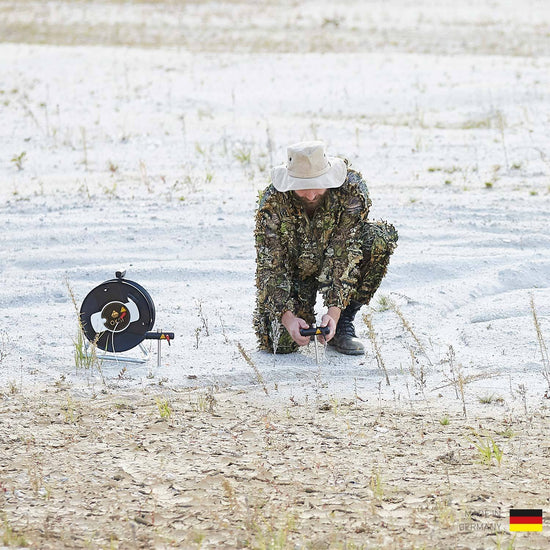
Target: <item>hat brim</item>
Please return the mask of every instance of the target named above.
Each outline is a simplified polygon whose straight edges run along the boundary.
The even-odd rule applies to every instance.
[[[280,192],[284,192],[296,190],[321,189],[338,188],[344,183],[347,173],[347,165],[343,160],[337,157],[327,157],[331,167],[325,174],[311,178],[298,178],[289,175],[286,165],[282,165],[274,167],[271,172],[272,182],[276,190]]]

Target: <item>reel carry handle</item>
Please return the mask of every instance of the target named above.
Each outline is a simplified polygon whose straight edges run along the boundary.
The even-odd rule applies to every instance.
[[[300,334],[303,336],[311,336],[322,335],[326,336],[330,332],[330,328],[328,326],[322,327],[316,327],[314,324],[312,327],[305,329],[300,329]]]
[[[167,341],[169,345],[174,338],[174,333],[172,332],[158,331],[160,332],[151,331],[150,332],[146,332],[144,335],[144,339],[153,340],[165,340]]]

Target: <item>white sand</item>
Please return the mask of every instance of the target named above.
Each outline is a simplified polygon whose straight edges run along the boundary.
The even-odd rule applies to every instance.
[[[546,385],[529,299],[534,298],[543,334],[550,340],[549,131],[550,60],[548,42],[549,9],[534,1],[517,17],[517,3],[501,1],[497,10],[476,2],[439,10],[400,2],[375,4],[369,18],[354,1],[344,10],[326,9],[327,17],[340,16],[339,24],[303,17],[305,45],[332,31],[342,53],[265,53],[260,41],[265,31],[280,52],[275,16],[283,24],[288,19],[283,5],[268,5],[269,19],[255,12],[250,29],[240,22],[245,6],[218,5],[197,35],[219,25],[218,41],[195,41],[188,49],[160,32],[159,47],[91,46],[50,45],[0,44],[0,303],[3,383],[24,387],[64,376],[84,392],[101,387],[99,377],[74,371],[72,341],[76,332],[75,314],[65,284],[66,278],[79,300],[121,266],[151,293],[157,309],[156,327],[177,333],[172,347],[163,346],[163,366],[157,369],[154,355],[145,367],[128,367],[124,381],[117,380],[122,365],[103,365],[108,384],[133,387],[153,384],[215,386],[257,384],[256,376],[236,348],[239,341],[249,354],[270,390],[311,393],[323,388],[326,393],[373,395],[382,379],[361,318],[356,325],[369,350],[364,358],[343,357],[330,350],[317,369],[312,349],[277,359],[257,351],[251,324],[254,296],[253,216],[257,191],[267,185],[269,166],[283,161],[287,143],[310,138],[325,139],[331,153],[346,156],[367,180],[373,202],[372,217],[392,221],[401,237],[386,278],[374,301],[373,322],[391,385],[380,388],[385,396],[409,398],[421,389],[410,374],[411,348],[426,376],[425,394],[455,397],[452,389],[437,390],[450,370],[444,360],[451,345],[465,375],[496,373],[498,377],[468,385],[467,397],[474,405],[480,395],[502,396],[509,407],[519,407],[518,384],[525,384],[528,401],[539,407]],[[129,33],[136,17],[156,33],[163,23],[147,16],[155,6],[144,4],[132,11],[127,4],[90,4],[83,16],[82,6],[60,3],[41,15],[46,42],[53,24],[89,16],[89,29],[118,24]],[[396,303],[424,348],[425,355],[393,311],[376,311],[382,295]],[[38,8],[27,2],[17,10],[2,2],[14,27]],[[181,21],[204,16],[205,5],[177,9]],[[236,25],[234,53],[225,53],[230,25]],[[376,23],[378,43],[361,42]],[[199,315],[199,301],[208,325],[208,336]],[[25,152],[21,171],[12,159]],[[513,50],[509,37],[524,36]],[[246,44],[258,47],[260,53],[247,53]],[[384,30],[395,39],[383,41]]]

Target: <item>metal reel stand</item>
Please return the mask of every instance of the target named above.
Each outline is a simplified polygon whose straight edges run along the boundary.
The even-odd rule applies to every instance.
[[[155,320],[155,306],[149,293],[138,283],[125,279],[126,271],[117,271],[114,279],[106,281],[92,290],[85,298],[80,308],[80,319],[84,334],[89,342],[105,352],[98,358],[106,360],[129,363],[144,363],[148,358],[148,352],[143,344],[144,340],[157,340],[157,366],[161,367],[161,343],[164,339],[169,344],[174,338],[174,333],[162,331],[152,331]],[[119,355],[138,345],[144,355],[143,359]]]

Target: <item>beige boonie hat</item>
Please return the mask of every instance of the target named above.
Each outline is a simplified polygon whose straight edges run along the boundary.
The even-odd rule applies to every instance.
[[[273,168],[271,172],[273,185],[277,191],[284,192],[294,190],[339,188],[345,181],[347,173],[347,165],[342,159],[335,157],[327,157],[323,141],[308,141],[290,145],[287,149],[287,163]]]

